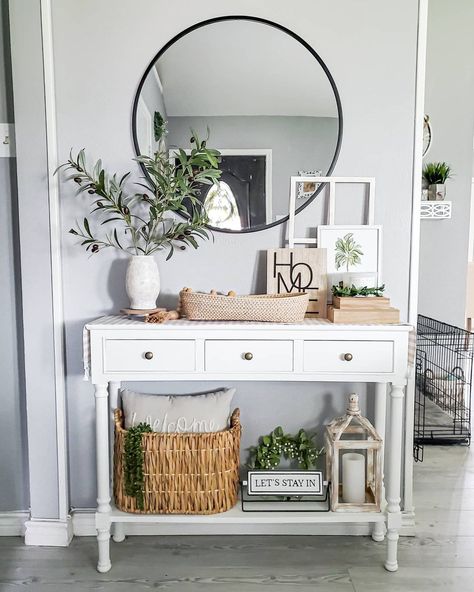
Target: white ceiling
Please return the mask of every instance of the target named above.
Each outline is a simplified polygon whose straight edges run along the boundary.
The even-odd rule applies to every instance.
[[[249,115],[337,117],[335,98],[328,79],[318,62],[299,42],[278,29],[259,23],[243,21],[228,21],[205,26],[183,37],[166,51],[157,64],[157,70],[162,84],[167,116],[208,116]],[[151,71],[146,83],[155,84],[156,78]]]

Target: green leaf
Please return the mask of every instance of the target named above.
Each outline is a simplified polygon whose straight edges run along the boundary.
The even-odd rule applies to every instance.
[[[92,238],[93,238],[90,230],[89,223],[87,219],[88,218],[84,218],[83,225],[84,223],[84,227],[88,235]]]
[[[198,249],[198,244],[194,237],[190,235],[187,236],[187,241],[196,249]]]
[[[127,179],[130,174],[130,172],[127,172],[127,173],[123,175],[119,182],[119,186],[121,187],[126,179]]]
[[[100,224],[103,225],[113,221],[123,221],[123,219],[118,217],[113,217],[115,218],[110,218],[105,220]],[[101,208],[99,209],[104,209],[102,208]]]
[[[114,230],[114,237],[117,244],[120,249],[122,249],[122,247],[119,241],[117,234],[117,230],[115,228]]]
[[[170,244],[170,249],[168,254],[166,258],[166,262],[167,261],[173,256],[174,252],[174,248],[172,244]]]

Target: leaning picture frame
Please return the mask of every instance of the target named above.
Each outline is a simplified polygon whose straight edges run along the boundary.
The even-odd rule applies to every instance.
[[[345,285],[357,284],[354,278],[365,279],[367,287],[377,287],[382,285],[382,226],[378,225],[320,225],[317,230],[318,247],[326,249],[327,255],[328,297],[331,301],[331,288],[342,280]]]

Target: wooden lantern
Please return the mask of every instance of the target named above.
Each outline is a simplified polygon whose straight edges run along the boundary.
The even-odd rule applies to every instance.
[[[361,415],[359,407],[358,395],[351,393],[346,414],[333,420],[326,428],[325,437],[327,478],[330,482],[331,504],[331,511],[363,512],[367,511],[380,512],[381,508],[382,482],[382,439],[367,418]]]

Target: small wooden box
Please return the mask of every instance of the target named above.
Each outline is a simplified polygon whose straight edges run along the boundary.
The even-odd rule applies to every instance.
[[[333,304],[334,308],[341,309],[355,310],[371,308],[390,308],[390,299],[386,297],[367,296],[357,297],[352,297],[348,296],[344,297],[337,296],[333,296]]]
[[[399,310],[390,306],[390,299],[386,297],[369,296],[357,297],[348,297],[333,296],[333,306],[328,307],[328,319],[333,323],[356,324],[362,324],[366,323],[375,324],[396,324],[400,322]]]
[[[362,324],[366,323],[375,324],[396,324],[400,322],[399,310],[392,307],[383,308],[379,307],[369,308],[339,309],[329,305],[328,310],[328,319],[333,323],[356,324]]]

